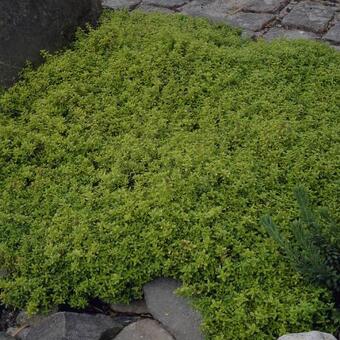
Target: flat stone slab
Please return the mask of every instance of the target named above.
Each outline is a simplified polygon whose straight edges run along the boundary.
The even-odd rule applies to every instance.
[[[179,9],[183,15],[184,14],[191,16],[198,17],[202,17],[207,18],[213,21],[219,21],[223,20],[226,16],[228,12],[224,9],[219,7],[219,3],[218,5],[215,0],[213,3],[206,3],[206,1],[195,0]]]
[[[114,9],[115,10],[122,9],[126,9],[130,10],[133,9],[138,6],[141,2],[141,0],[103,0],[102,2],[102,6],[106,8]]]
[[[258,13],[274,13],[280,10],[284,7],[289,3],[289,0],[252,0],[248,5],[244,6],[243,10],[250,11]]]
[[[292,40],[301,39],[318,39],[318,37],[315,33],[303,31],[301,30],[287,30],[282,28],[274,27],[269,30],[269,31],[265,33],[263,37],[267,40],[279,39],[279,38]]]
[[[280,337],[278,340],[336,340],[336,339],[333,335],[316,331],[310,331],[312,332],[300,333],[288,334]]]
[[[143,3],[145,5],[150,5],[168,8],[174,8],[185,5],[185,4],[189,2],[191,0],[144,0]]]
[[[331,27],[329,31],[323,36],[323,39],[327,40],[335,44],[340,44],[340,21],[339,21],[335,23],[335,25]]]
[[[166,13],[171,14],[175,13],[174,11],[168,8],[155,6],[142,4],[136,9],[147,13],[159,12],[157,13]]]
[[[131,324],[123,329],[114,339],[117,340],[175,340],[157,321],[150,319],[144,319]]]
[[[153,317],[160,322],[169,333],[173,335],[176,340],[203,340],[204,338],[200,330],[200,327],[202,319],[199,313],[192,308],[189,302],[186,298],[176,295],[175,290],[180,287],[180,283],[171,279],[160,278],[162,279],[157,279],[147,284],[143,287],[146,303],[149,310]]]
[[[38,324],[31,327],[27,335],[24,339],[27,340],[84,340],[98,340],[111,339],[122,330],[123,326],[119,323],[115,322],[111,317],[100,314],[92,315],[67,312],[59,312],[48,317]]]
[[[283,18],[282,23],[285,27],[290,28],[294,28],[301,29],[312,32],[317,33],[321,33],[326,31],[329,23],[332,19],[335,13],[335,7],[325,6],[317,3],[305,2],[301,2],[292,8],[291,12],[289,13]]]
[[[240,12],[236,14],[231,16],[227,16],[226,20],[230,25],[244,29],[252,31],[258,31],[262,29],[273,20],[275,19],[275,16],[271,14],[263,13],[244,13]]]
[[[232,15],[241,10],[248,5],[250,5],[252,0],[216,0],[212,1],[206,0],[195,0],[180,8],[181,12],[188,15],[193,16],[205,17],[214,21],[220,21],[224,19],[228,15]]]

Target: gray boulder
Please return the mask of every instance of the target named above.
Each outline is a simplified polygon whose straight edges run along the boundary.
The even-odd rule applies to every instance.
[[[1,332],[0,333],[0,340],[8,340],[12,339],[13,340],[13,338],[7,335],[5,334],[7,333]]]
[[[310,332],[300,333],[288,334],[280,337],[278,340],[336,340],[336,339],[333,335],[316,331],[312,331]]]
[[[200,314],[192,308],[188,300],[175,294],[175,290],[181,286],[176,280],[161,278],[153,281],[143,286],[145,299],[148,309],[154,318],[160,322],[177,340],[200,340],[204,338],[200,330],[200,325],[202,320]]]
[[[24,340],[26,339],[30,329],[28,325],[27,327],[24,326],[20,327],[15,327],[7,329],[7,335],[13,337],[18,340]]]
[[[323,39],[330,41],[332,43],[336,44],[340,44],[340,21],[337,22],[333,25],[335,26],[332,26],[326,35],[324,35]]]
[[[123,327],[120,323],[115,322],[111,317],[100,314],[95,315],[74,313],[70,312],[58,312],[46,318],[38,324],[32,326],[29,330],[28,334],[22,339],[27,340],[87,340],[107,340],[111,339],[121,331]]]
[[[157,321],[150,319],[144,319],[137,322],[131,324],[123,329],[114,339],[117,340],[139,340],[143,339],[148,340],[174,340],[174,338],[163,328],[161,326]]]
[[[38,314],[31,316],[30,316],[24,311],[23,310],[19,312],[16,318],[16,324],[18,327],[27,326],[31,326],[39,323],[45,319],[47,317],[58,312],[57,308],[53,308],[48,314]]]
[[[101,11],[101,0],[0,0],[0,85],[6,87],[11,85],[16,79],[18,74],[25,64],[27,60],[36,64],[42,61],[40,54],[40,50],[46,50],[52,52],[61,48],[73,38],[76,28],[83,25],[88,22],[95,23]]]

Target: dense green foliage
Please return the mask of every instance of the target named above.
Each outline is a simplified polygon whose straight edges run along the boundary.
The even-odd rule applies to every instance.
[[[182,293],[193,297],[194,304],[203,312],[205,333],[211,339],[272,339],[289,331],[299,331],[314,328],[332,332],[337,325],[331,317],[334,310],[328,290],[305,283],[280,253],[259,222],[261,214],[275,214],[285,233],[289,231],[289,222],[297,217],[292,188],[302,182],[310,193],[314,205],[325,205],[336,215],[338,179],[336,169],[339,123],[340,54],[320,44],[311,42],[294,42],[256,43],[241,39],[238,32],[222,25],[214,26],[203,20],[180,16],[129,14],[123,12],[106,15],[100,28],[79,36],[74,46],[60,55],[47,57],[46,63],[36,71],[27,71],[25,80],[0,96],[0,232],[0,254],[7,276],[0,280],[2,302],[26,308],[31,312],[64,303],[82,307],[91,296],[110,301],[123,301],[140,296],[142,284],[158,276],[176,277],[185,283]]]
[[[340,229],[328,212],[325,208],[317,212],[313,212],[310,206],[308,195],[303,187],[296,187],[295,194],[300,210],[300,216],[298,220],[293,221],[291,229],[294,237],[290,240],[283,237],[279,229],[270,216],[263,216],[261,220],[271,237],[278,243],[294,266],[308,281],[317,283],[328,288],[332,293],[335,299],[337,307],[340,307]]]

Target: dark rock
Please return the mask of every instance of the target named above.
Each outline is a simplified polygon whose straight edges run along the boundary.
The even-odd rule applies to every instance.
[[[144,319],[137,322],[131,324],[123,329],[114,339],[117,340],[139,340],[143,339],[148,340],[175,340],[157,321],[150,319]]]
[[[141,318],[141,316],[137,315],[130,315],[124,314],[120,314],[113,317],[112,316],[112,320],[124,326],[124,327],[127,326],[132,323],[135,322],[139,321]]]
[[[164,279],[157,279],[145,285],[143,289],[147,306],[153,317],[157,320],[178,340],[200,340],[204,338],[200,330],[201,318],[200,314],[191,307],[188,300],[175,294],[175,290],[181,286],[176,280],[162,278]]]
[[[230,16],[229,15],[226,19],[227,23],[231,24],[233,26],[237,27],[251,31],[258,31],[262,29],[268,24],[275,19],[275,16],[271,14],[263,13],[244,13],[240,12],[234,15]]]
[[[25,340],[79,340],[107,340],[111,339],[120,332],[123,327],[120,323],[115,322],[111,317],[100,314],[95,315],[64,312],[58,312],[46,318],[38,324],[35,325],[30,328]]]
[[[340,21],[337,21],[330,29],[323,37],[323,39],[327,40],[335,44],[340,44]]]
[[[321,33],[326,31],[329,23],[332,19],[334,15],[335,11],[335,7],[325,6],[317,3],[307,2],[301,2],[292,8],[291,12],[283,18],[282,23],[285,27],[301,29],[316,33]]]
[[[34,63],[38,63],[42,61],[40,54],[40,50],[46,50],[52,52],[62,47],[71,40],[77,27],[83,25],[87,22],[95,23],[101,8],[100,0],[0,0],[0,85],[7,86],[13,84],[19,72],[28,60]]]
[[[6,330],[11,327],[16,325],[16,318],[17,317],[18,311],[15,310],[10,308],[6,308],[5,306],[0,304],[0,331]]]
[[[270,41],[271,40],[278,38],[282,38],[291,40],[298,39],[318,39],[318,37],[315,33],[298,30],[287,30],[283,28],[279,28],[275,27],[269,30],[264,36],[265,39]]]
[[[144,300],[140,300],[136,301],[132,301],[131,303],[127,304],[114,304],[110,305],[110,309],[115,312],[119,313],[130,314],[145,314],[149,313],[146,304]]]
[[[281,337],[277,340],[336,340],[336,338],[330,334],[318,332],[319,331],[310,331],[312,332],[300,333],[288,334]]]
[[[161,7],[169,8],[173,8],[185,5],[190,0],[143,0],[143,4],[147,5],[151,5]]]
[[[102,1],[103,7],[116,10],[121,9],[126,9],[131,10],[137,7],[141,2],[141,0],[104,0]]]

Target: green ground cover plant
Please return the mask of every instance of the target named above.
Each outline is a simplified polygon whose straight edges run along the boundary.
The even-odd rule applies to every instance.
[[[282,255],[259,221],[263,213],[274,216],[284,235],[289,235],[290,222],[297,218],[297,206],[291,190],[300,182],[304,185],[314,206],[325,205],[338,220],[338,174],[340,54],[324,45],[314,42],[291,42],[257,43],[242,39],[237,31],[222,25],[212,25],[202,19],[167,15],[118,12],[104,15],[100,27],[87,33],[80,33],[73,47],[55,56],[46,56],[46,63],[37,70],[27,70],[24,80],[0,95],[0,255],[2,270],[6,275],[0,279],[0,298],[2,302],[35,312],[60,304],[83,307],[91,297],[113,302],[141,297],[143,284],[158,276],[175,277],[184,283],[183,294],[190,296],[204,317],[204,329],[207,339],[273,339],[285,333],[316,329],[333,332],[337,326],[331,294],[325,289],[306,283]]]

